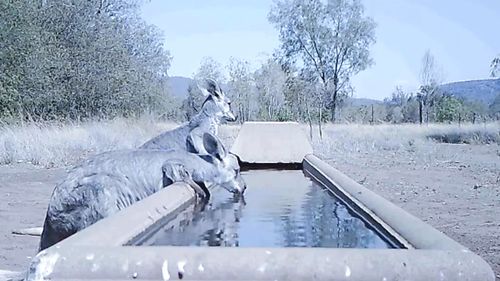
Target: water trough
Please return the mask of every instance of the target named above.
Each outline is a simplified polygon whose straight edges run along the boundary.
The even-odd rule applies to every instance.
[[[304,193],[314,195],[323,190],[333,195],[332,199],[340,202],[330,206],[344,206],[349,212],[349,221],[366,226],[364,239],[375,241],[376,249],[359,248],[362,243],[341,243],[328,233],[326,241],[306,237],[319,237],[317,233],[301,232],[300,239],[286,244],[265,243],[261,233],[267,224],[260,224],[252,232],[256,237],[244,238],[237,228],[252,227],[251,222],[245,220],[245,215],[235,220],[224,221],[224,227],[235,230],[237,239],[242,245],[229,244],[234,247],[197,247],[191,245],[202,242],[182,242],[180,246],[167,246],[153,241],[159,241],[158,235],[181,224],[183,230],[205,232],[208,226],[196,220],[198,214],[220,213],[225,218],[224,208],[206,208],[200,211],[191,188],[184,184],[178,183],[164,189],[108,218],[102,220],[38,254],[32,261],[28,274],[30,280],[200,280],[430,280],[495,280],[492,270],[486,262],[466,248],[432,227],[364,187],[312,154],[312,149],[301,127],[295,123],[244,123],[232,149],[242,162],[242,168],[249,169],[248,179],[258,174],[255,169],[269,168],[272,164],[272,183],[283,181],[283,197],[290,196],[302,191],[298,189],[285,189],[288,184],[284,175],[297,176],[291,181],[312,183]],[[255,204],[258,197],[244,207],[246,211],[251,210],[251,204]],[[304,176],[293,172],[287,169],[301,169]],[[280,201],[269,192],[270,202]],[[344,248],[338,245],[354,245],[358,248]],[[249,183],[248,198],[253,188]],[[305,216],[304,223],[308,223],[310,217]],[[282,174],[275,168],[286,169]],[[275,187],[268,180],[270,190]],[[278,213],[277,217],[282,218],[284,213]],[[255,212],[264,210],[254,207]],[[224,242],[236,240],[225,238]],[[290,199],[284,206],[294,201]]]

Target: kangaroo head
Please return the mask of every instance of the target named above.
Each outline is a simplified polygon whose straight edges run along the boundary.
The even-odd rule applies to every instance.
[[[231,109],[231,103],[230,99],[226,96],[217,83],[212,79],[206,79],[206,88],[199,87],[202,92],[206,98],[202,106],[202,110],[209,116],[214,116],[219,120],[224,119],[232,122],[237,120],[234,114]]]
[[[211,181],[215,184],[219,185],[229,191],[234,193],[238,193],[242,194],[246,190],[246,185],[240,173],[240,169],[237,157],[233,154],[227,152],[220,140],[208,133],[204,133],[203,138],[203,145],[209,156],[211,157],[210,162],[216,166],[216,172],[214,177]]]

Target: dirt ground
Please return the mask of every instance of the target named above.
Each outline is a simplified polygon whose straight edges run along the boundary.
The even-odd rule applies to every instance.
[[[437,228],[478,254],[491,264],[494,269],[498,280],[500,273],[500,145],[457,145],[429,143],[434,153],[424,161],[412,152],[400,153],[393,151],[361,151],[322,156],[328,162],[354,179]],[[35,255],[38,242],[38,237],[11,235],[13,229],[42,226],[47,203],[55,184],[64,174],[64,169],[47,169],[24,165],[0,166],[0,269],[19,271],[24,270],[30,258]]]
[[[326,159],[330,164],[372,190],[438,229],[484,258],[492,267],[495,272],[497,280],[500,280],[500,145],[476,145],[438,144],[430,143],[435,149],[431,159],[420,162],[421,158],[409,152],[405,155],[397,154],[391,151],[363,152],[339,155],[333,155],[331,159]]]
[[[42,226],[49,198],[55,185],[64,175],[64,169],[49,169],[39,168],[29,165],[15,165],[13,166],[4,166],[0,167],[0,192],[1,196],[0,205],[0,269],[5,270],[20,271],[25,270],[31,257],[36,255],[39,239],[39,237],[15,235],[10,232],[15,229]]]

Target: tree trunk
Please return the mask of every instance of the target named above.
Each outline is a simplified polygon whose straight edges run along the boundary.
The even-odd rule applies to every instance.
[[[318,122],[319,130],[320,139],[322,139],[323,136],[322,131],[322,105],[320,105],[319,108],[319,118]]]
[[[371,119],[370,124],[373,125],[374,121],[374,106],[372,103],[371,108]]]
[[[331,122],[334,123],[335,123],[336,119],[335,114],[336,116],[336,102],[333,102],[331,109]]]
[[[335,123],[336,119],[336,114],[337,96],[338,93],[337,89],[337,85],[338,84],[334,83],[334,90],[332,98],[331,113],[331,122],[334,123]]]
[[[419,123],[422,124],[423,122],[423,106],[422,101],[419,100]]]
[[[311,142],[313,138],[312,119],[310,113],[310,111],[308,103],[306,103],[306,112],[309,125],[309,131]]]

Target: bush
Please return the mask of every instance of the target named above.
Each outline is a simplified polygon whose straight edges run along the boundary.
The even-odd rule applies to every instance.
[[[164,38],[157,28],[146,24],[140,17],[140,8],[139,1],[114,0],[104,1],[97,0],[83,1],[61,0],[19,0],[15,1],[0,1],[0,119],[13,118],[24,120],[73,120],[138,116],[146,112],[162,112],[172,107],[167,91],[167,71],[170,65],[171,57],[164,47]]]

